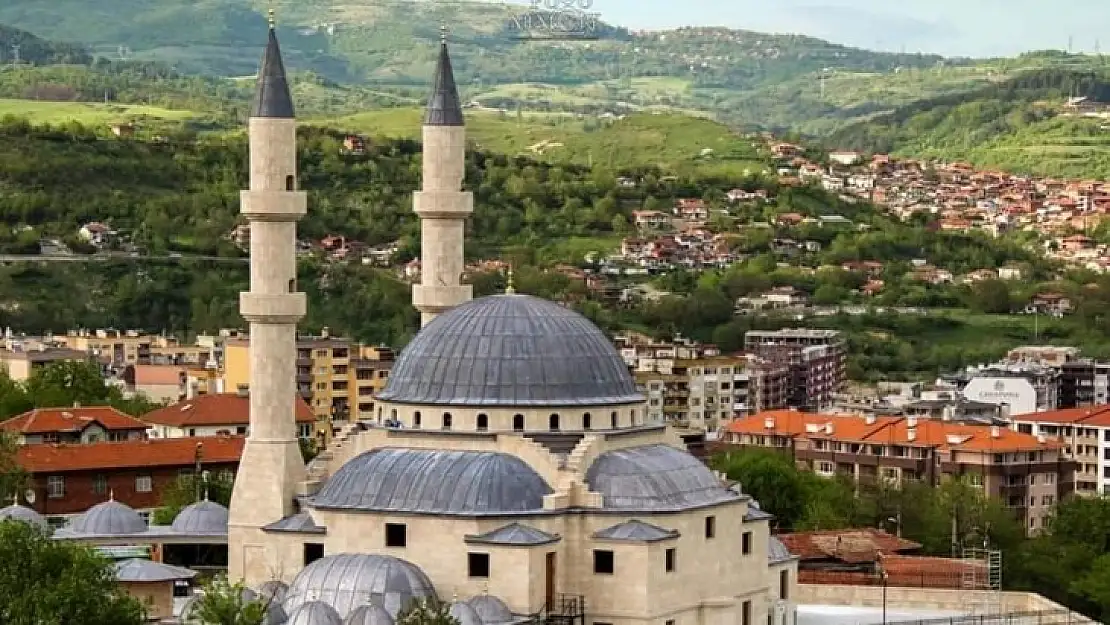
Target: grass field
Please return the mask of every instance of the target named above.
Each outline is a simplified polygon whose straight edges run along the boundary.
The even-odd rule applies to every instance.
[[[96,126],[145,119],[152,119],[172,121],[184,121],[195,118],[198,114],[192,111],[172,110],[158,107],[74,102],[51,102],[5,99],[0,99],[0,118],[10,115],[27,119],[36,124],[45,123],[56,124],[75,121],[87,126]]]

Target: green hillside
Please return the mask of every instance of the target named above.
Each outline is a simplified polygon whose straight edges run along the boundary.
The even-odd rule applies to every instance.
[[[827,144],[841,148],[954,160],[965,160],[980,166],[1054,176],[1107,178],[1110,173],[1110,125],[1106,120],[1071,115],[1064,105],[1070,96],[1085,96],[1096,102],[1110,102],[1110,74],[1049,69],[1030,73],[978,90],[923,100],[839,130],[828,137]]]
[[[88,63],[91,58],[81,45],[61,43],[53,43],[24,30],[10,27],[0,23],[0,63],[12,63],[18,58],[21,63],[38,64],[69,63]]]

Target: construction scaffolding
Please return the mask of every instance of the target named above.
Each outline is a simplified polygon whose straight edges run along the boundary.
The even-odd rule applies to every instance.
[[[964,549],[962,555],[962,581],[961,585],[964,590],[973,591],[968,593],[968,616],[983,616],[1002,615],[1002,551],[989,549]]]

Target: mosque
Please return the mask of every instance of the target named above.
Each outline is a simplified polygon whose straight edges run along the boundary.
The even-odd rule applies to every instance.
[[[587,319],[557,304],[513,292],[477,299],[462,282],[464,223],[473,208],[472,194],[463,191],[465,130],[446,40],[441,43],[434,84],[423,125],[423,186],[413,199],[422,230],[422,277],[412,294],[424,326],[399,358],[377,403],[376,421],[350,425],[306,468],[299,453],[294,417],[296,324],[306,312],[305,295],[296,290],[295,223],[307,210],[306,192],[297,189],[294,109],[275,32],[271,26],[250,121],[250,189],[242,192],[241,211],[250,222],[250,291],[241,294],[240,309],[251,328],[250,428],[229,510],[207,501],[186,509],[171,528],[148,528],[119,502],[100,503],[60,533],[71,538],[107,544],[153,533],[179,541],[226,542],[229,575],[273,600],[267,621],[271,625],[391,625],[410,601],[434,597],[447,602],[460,625],[501,625],[538,622],[590,625],[794,625],[797,562],[769,532],[771,514],[687,452],[682,440],[664,424],[647,422],[644,398],[609,339]],[[0,516],[26,516],[27,511],[8,508]]]

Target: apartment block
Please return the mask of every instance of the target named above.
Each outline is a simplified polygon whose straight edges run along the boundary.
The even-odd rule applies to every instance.
[[[801,329],[796,328],[773,331],[750,331],[745,334],[745,351],[789,368],[790,376],[787,401],[790,406],[800,409],[818,411],[831,406],[835,400],[835,396],[843,387],[846,381],[846,345],[839,332],[833,330]]]
[[[1060,445],[1065,456],[1075,462],[1075,471],[1068,487],[1077,494],[1091,496],[1099,494],[1110,494],[1110,404],[1017,415],[1012,417],[1012,428],[1019,432]]]
[[[1002,500],[1033,534],[1043,528],[1056,503],[1070,491],[1076,464],[1065,455],[1062,443],[997,426],[969,425],[910,417],[890,417],[818,414],[787,410],[765,412],[735,421],[728,426],[723,440],[736,445],[771,448],[789,455],[798,466],[824,476],[847,475],[861,482],[885,482],[896,484],[911,480],[936,485],[947,479],[958,477]]]
[[[139,365],[187,365],[216,367],[218,357],[216,346],[210,342],[200,341],[191,345],[183,343],[174,337],[145,334],[136,330],[97,329],[92,330],[72,330],[66,334],[46,337],[51,341],[68,348],[90,354],[105,364],[112,366]]]
[[[6,341],[6,348],[0,348],[0,366],[12,380],[22,382],[28,380],[36,371],[53,363],[66,361],[83,362],[90,360],[90,355],[84,352],[62,347],[55,347],[36,342],[30,345],[18,342]]]

